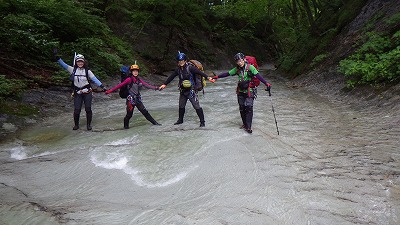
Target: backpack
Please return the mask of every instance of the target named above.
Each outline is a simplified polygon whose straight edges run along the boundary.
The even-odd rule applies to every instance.
[[[122,82],[127,78],[130,76],[129,71],[129,66],[123,65],[120,69],[120,82]],[[119,96],[122,98],[127,98],[129,94],[129,85],[128,85],[121,87],[119,90]]]
[[[257,71],[259,70],[259,66],[258,65],[255,57],[253,56],[245,56],[245,60],[247,61],[246,71],[249,72],[249,66],[252,65],[257,69]],[[260,84],[260,80],[256,77],[253,75],[249,85],[251,88],[258,87]]]
[[[194,86],[194,90],[199,91],[203,91],[204,94],[204,88],[206,85],[206,79],[202,76],[198,74],[197,73],[194,77],[194,82],[193,80]],[[193,66],[197,67],[200,71],[204,72],[204,69],[201,63],[197,60],[189,60],[188,64],[192,66]],[[189,68],[190,67],[187,67],[188,73],[190,73]]]

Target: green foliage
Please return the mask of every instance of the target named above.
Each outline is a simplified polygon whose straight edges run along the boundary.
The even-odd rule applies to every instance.
[[[52,37],[51,33],[51,29],[48,24],[44,23],[29,15],[23,14],[19,15],[10,14],[5,16],[1,22],[0,31],[0,47],[4,50],[8,49],[12,49],[11,55],[15,55],[22,54],[26,56],[33,57],[39,59],[46,59],[46,54],[41,54],[44,49],[50,49],[55,44],[56,40]]]
[[[325,60],[329,55],[327,54],[319,54],[321,55],[317,55],[316,58],[315,56],[310,65],[310,66],[314,67],[316,65]]]
[[[339,71],[345,74],[348,79],[347,83],[350,88],[361,84],[370,84],[374,85],[382,83],[394,82],[400,78],[400,64],[398,63],[400,60],[400,46],[397,41],[391,41],[394,40],[398,40],[399,31],[390,37],[381,35],[371,32],[366,34],[366,42],[360,46],[354,54],[339,62]]]
[[[385,21],[388,25],[392,25],[396,26],[396,25],[400,24],[400,12],[397,13],[393,15]]]
[[[68,64],[72,64],[72,60],[74,52],[78,52],[84,55],[88,58],[91,67],[99,78],[103,78],[114,73],[119,69],[119,66],[130,60],[133,54],[125,42],[113,35],[105,20],[102,16],[102,10],[105,6],[103,1],[97,0],[93,0],[82,2],[67,0],[58,1],[54,0],[8,0],[0,2],[0,48],[4,54],[8,55],[10,59],[16,58],[20,61],[26,61],[32,64],[39,64],[43,66],[53,67],[52,59],[53,59],[52,51],[56,46],[60,55]],[[64,80],[56,76],[50,80],[62,82]]]
[[[27,83],[23,81],[15,79],[6,79],[4,75],[0,75],[0,97],[13,97],[18,96],[26,89],[27,85]]]

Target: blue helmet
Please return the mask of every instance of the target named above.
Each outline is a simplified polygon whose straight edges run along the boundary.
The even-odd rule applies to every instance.
[[[176,55],[176,60],[179,61],[183,60],[187,61],[187,55],[186,57],[185,53],[179,51],[177,57]]]

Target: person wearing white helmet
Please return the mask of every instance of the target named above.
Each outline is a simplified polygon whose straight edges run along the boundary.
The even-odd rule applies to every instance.
[[[74,125],[73,130],[79,130],[79,122],[81,109],[83,104],[85,105],[86,116],[87,120],[87,130],[92,130],[91,121],[92,123],[92,115],[93,115],[91,107],[92,103],[92,89],[89,80],[93,81],[97,85],[104,91],[108,90],[104,86],[96,77],[90,69],[88,69],[87,62],[82,54],[76,54],[74,61],[74,66],[71,66],[65,63],[57,54],[57,50],[54,51],[55,60],[66,70],[70,73],[70,79],[73,84],[74,108],[73,119],[74,117]]]

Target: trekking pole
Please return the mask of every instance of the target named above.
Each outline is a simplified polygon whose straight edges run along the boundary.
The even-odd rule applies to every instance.
[[[272,100],[271,94],[270,87],[268,87],[267,86],[266,91],[268,91],[270,97],[272,109],[273,114],[276,126],[276,129],[279,136],[279,131],[277,122],[275,114],[275,112]]]

